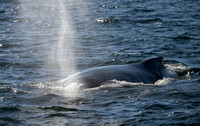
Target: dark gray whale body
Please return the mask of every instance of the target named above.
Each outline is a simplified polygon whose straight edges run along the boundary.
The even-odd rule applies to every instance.
[[[154,83],[158,80],[163,78],[167,76],[167,71],[166,73],[165,67],[162,63],[163,57],[156,57],[158,58],[153,58],[140,63],[136,63],[123,65],[115,65],[100,67],[89,69],[85,71],[81,72],[76,76],[76,80],[84,84],[83,88],[91,88],[100,86],[108,82],[108,81],[115,80],[122,81],[133,82]]]

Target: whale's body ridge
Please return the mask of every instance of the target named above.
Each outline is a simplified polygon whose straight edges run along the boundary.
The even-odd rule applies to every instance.
[[[163,57],[156,57],[158,58],[153,58],[140,63],[136,63],[123,65],[114,65],[99,67],[93,68],[83,71],[79,73],[74,77],[75,81],[76,81],[80,82],[84,84],[84,88],[88,88],[97,87],[111,80],[125,81],[130,82],[135,82],[150,83],[154,83],[158,80],[164,78],[166,75],[166,71],[165,67],[162,62],[163,61]]]

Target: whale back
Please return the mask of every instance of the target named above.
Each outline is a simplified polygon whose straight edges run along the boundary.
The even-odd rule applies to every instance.
[[[167,75],[165,67],[162,62],[163,61],[163,57],[156,57],[158,58],[153,58],[140,63],[136,63],[125,65],[118,65],[108,66],[93,68],[83,71],[79,73],[74,77],[73,78],[69,78],[69,80],[73,82],[74,81],[79,83],[80,82],[84,84],[83,87],[84,88],[88,88],[97,87],[106,83],[110,81],[115,80],[131,82],[136,82],[150,83],[154,83],[158,80],[161,79]]]

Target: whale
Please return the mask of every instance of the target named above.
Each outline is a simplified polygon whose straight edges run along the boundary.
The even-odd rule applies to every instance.
[[[169,74],[169,72],[168,72],[163,64],[163,58],[161,55],[160,57],[152,58],[139,63],[134,63],[122,65],[111,65],[99,67],[91,68],[78,73],[75,77],[70,78],[70,82],[75,81],[73,82],[78,82],[83,84],[82,88],[92,88],[100,86],[105,84],[112,80],[123,81],[129,82],[140,83],[140,82],[145,84],[154,83],[160,79],[162,79],[165,77],[169,77],[176,76],[173,74]]]

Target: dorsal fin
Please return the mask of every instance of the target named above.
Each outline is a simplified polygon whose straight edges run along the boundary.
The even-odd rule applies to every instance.
[[[143,62],[146,67],[151,69],[151,68],[155,69],[156,68],[164,68],[164,65],[162,64],[163,58],[162,56],[159,57],[150,59]]]
[[[158,61],[160,63],[162,63],[163,59],[163,57],[161,55],[160,57],[154,58],[144,61],[144,63],[148,63]]]

